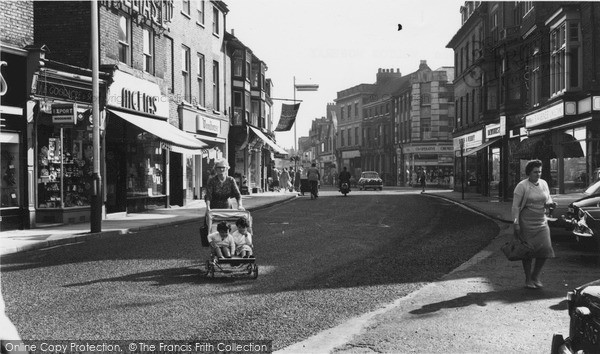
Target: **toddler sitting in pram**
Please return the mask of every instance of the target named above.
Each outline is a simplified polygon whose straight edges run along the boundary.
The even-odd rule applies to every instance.
[[[250,225],[247,219],[242,217],[236,220],[236,226],[237,230],[233,232],[232,236],[235,244],[235,255],[244,258],[249,258],[253,256],[252,236],[248,229]]]
[[[233,237],[229,234],[230,228],[228,224],[224,221],[217,224],[217,232],[212,233],[208,235],[208,240],[210,244],[211,250],[211,254],[220,258],[231,258],[235,254],[236,246]]]

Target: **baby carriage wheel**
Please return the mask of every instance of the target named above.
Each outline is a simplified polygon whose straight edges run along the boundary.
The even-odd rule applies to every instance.
[[[253,279],[256,279],[258,276],[258,267],[255,263],[252,268],[253,268],[252,270],[253,274],[252,275]]]
[[[214,275],[215,271],[213,262],[209,260],[207,260],[206,263],[206,273],[208,277],[214,278]]]

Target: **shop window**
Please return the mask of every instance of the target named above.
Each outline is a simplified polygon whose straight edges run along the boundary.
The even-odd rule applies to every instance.
[[[126,148],[126,153],[128,157],[127,164],[127,197],[155,197],[164,195],[164,160],[163,151],[160,143],[155,136],[149,133],[139,130],[139,133],[134,135],[136,142],[131,142]],[[132,128],[132,130],[137,130],[137,128]]]
[[[37,205],[40,209],[84,207],[90,205],[93,180],[93,149],[91,132],[87,128],[90,122],[83,119],[74,124],[67,127],[53,124],[50,116],[43,115],[40,119],[37,129],[37,172],[38,196]]]
[[[0,172],[1,176],[0,185],[0,208],[19,207],[20,196],[19,195],[19,183],[20,177],[19,173],[20,169],[19,146],[19,137],[17,133],[2,133],[2,139],[0,145],[1,150],[0,165]]]
[[[587,167],[586,152],[586,127],[580,127],[573,129],[568,129],[559,137],[559,142],[562,146],[564,159],[564,169],[563,167],[565,193],[582,192],[587,188],[591,181]]]

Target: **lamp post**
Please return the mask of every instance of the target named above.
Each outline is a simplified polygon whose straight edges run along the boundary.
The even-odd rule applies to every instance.
[[[293,96],[294,104],[296,104],[296,91],[317,91],[320,85],[316,84],[296,84],[295,76],[293,77],[294,91]],[[298,118],[299,117],[296,117],[296,121],[294,121],[294,148],[296,152],[297,150],[297,131],[296,126],[297,126],[296,122]]]
[[[464,139],[460,139],[459,142],[460,146],[461,160],[461,182],[462,196],[462,200],[464,200],[464,176],[465,172],[464,159]]]
[[[102,181],[100,170],[100,123],[99,100],[99,59],[98,36],[98,4],[97,0],[91,1],[91,46],[92,68],[92,110],[93,128],[92,132],[93,142],[93,187],[91,199],[91,211],[90,220],[91,232],[100,232],[102,227],[102,206],[103,202]]]

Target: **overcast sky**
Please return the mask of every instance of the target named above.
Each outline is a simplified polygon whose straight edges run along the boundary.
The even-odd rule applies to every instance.
[[[297,137],[308,136],[312,119],[326,116],[326,103],[333,103],[339,91],[364,83],[374,83],[378,68],[399,69],[401,73],[407,74],[417,70],[421,59],[425,60],[433,70],[443,66],[453,66],[453,51],[445,47],[460,27],[460,7],[465,1],[447,0],[379,0],[369,1],[347,0],[224,0],[229,8],[226,27],[230,33],[233,28],[236,36],[269,66],[265,77],[273,79],[272,97],[292,99],[294,94],[293,84],[294,76],[297,84],[319,84],[319,90],[315,92],[296,92],[296,99],[303,100],[297,119]],[[277,143],[284,148],[294,147],[294,128],[289,132],[276,134]],[[275,127],[279,120],[282,101],[275,101],[273,122]],[[400,23],[403,30],[397,31]]]

